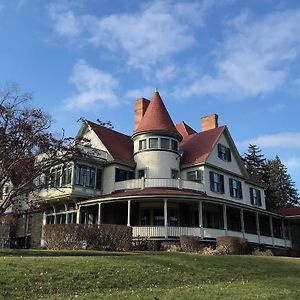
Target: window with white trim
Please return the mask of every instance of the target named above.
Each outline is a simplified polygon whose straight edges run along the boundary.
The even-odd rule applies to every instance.
[[[231,160],[231,152],[230,148],[227,147],[221,144],[218,144],[218,157],[223,160],[226,161],[230,162]]]
[[[243,198],[242,189],[242,185],[241,181],[231,178],[229,178],[230,196],[234,198],[241,199]]]
[[[224,176],[220,174],[211,171],[209,172],[210,176],[210,187],[211,191],[222,194],[224,194]]]
[[[249,188],[250,194],[250,201],[252,205],[258,206],[262,206],[261,193],[262,192],[258,189],[256,189],[251,187]]]
[[[201,170],[195,170],[187,172],[187,180],[194,181],[198,181],[203,182],[203,171]]]

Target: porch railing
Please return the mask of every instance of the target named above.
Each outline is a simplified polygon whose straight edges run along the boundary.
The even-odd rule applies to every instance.
[[[114,188],[115,191],[126,190],[136,189],[151,188],[173,188],[191,190],[204,192],[204,187],[202,183],[194,181],[182,180],[182,179],[160,178],[143,178],[139,179],[133,179],[124,181],[116,182]]]
[[[174,237],[178,238],[182,235],[192,235],[209,239],[213,239],[217,237],[226,235],[231,236],[243,237],[247,239],[250,243],[259,243],[269,245],[273,245],[279,247],[291,247],[291,241],[287,239],[286,240],[277,238],[272,239],[272,237],[263,236],[259,236],[254,234],[249,234],[240,232],[232,231],[227,231],[227,232],[223,229],[205,228],[201,229],[200,227],[184,227],[166,226],[168,227],[160,226],[132,226],[134,239],[138,237],[151,238],[174,238]]]

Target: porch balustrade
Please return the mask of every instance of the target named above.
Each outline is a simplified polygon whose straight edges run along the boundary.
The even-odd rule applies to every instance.
[[[203,184],[195,181],[191,181],[179,179],[163,178],[143,178],[139,179],[133,179],[124,181],[116,182],[114,188],[115,191],[126,190],[136,189],[151,188],[173,188],[191,190],[204,192],[204,188]]]

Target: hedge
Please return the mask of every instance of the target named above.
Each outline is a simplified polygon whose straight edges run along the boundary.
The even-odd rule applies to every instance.
[[[73,250],[86,249],[109,250],[126,250],[130,248],[132,237],[132,228],[125,225],[104,224],[100,225],[70,224],[53,224],[44,226],[44,246],[48,249],[59,250],[64,249]]]
[[[247,252],[248,244],[248,243],[247,239],[238,237],[230,236],[222,236],[216,238],[216,243],[217,249],[219,248],[223,248],[224,251],[228,254],[242,254]]]
[[[188,235],[184,235],[180,236],[180,246],[182,251],[189,252],[195,252],[199,250],[199,238],[198,236]]]

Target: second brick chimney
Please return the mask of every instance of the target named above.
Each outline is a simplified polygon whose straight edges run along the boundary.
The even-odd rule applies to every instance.
[[[135,108],[134,119],[135,123],[134,126],[134,130],[135,132],[138,127],[142,118],[144,115],[150,102],[148,99],[144,98],[140,98],[135,101]]]
[[[218,115],[216,114],[210,114],[212,115],[205,116],[201,118],[202,131],[205,131],[219,127],[218,126]]]

